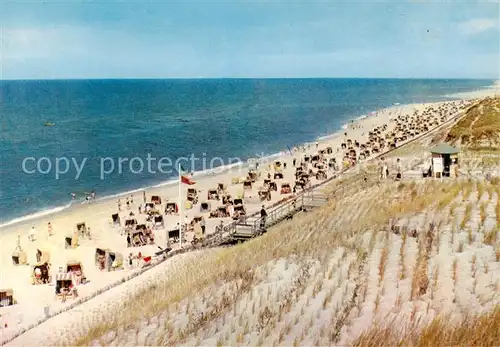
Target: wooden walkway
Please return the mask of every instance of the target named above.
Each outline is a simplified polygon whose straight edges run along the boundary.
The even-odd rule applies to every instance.
[[[219,245],[241,242],[261,235],[267,231],[267,229],[279,223],[284,220],[292,218],[296,213],[313,209],[324,205],[328,202],[328,198],[320,192],[312,190],[308,190],[286,201],[279,203],[267,211],[267,215],[264,219],[260,216],[260,212],[255,213],[242,220],[236,221],[224,227],[222,230],[208,236],[200,246],[203,247],[216,247]]]

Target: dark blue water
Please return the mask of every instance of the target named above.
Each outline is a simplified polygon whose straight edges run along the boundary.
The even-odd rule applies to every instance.
[[[490,85],[493,81],[477,80],[391,80],[369,79],[231,79],[215,80],[89,80],[45,81],[1,81],[0,198],[0,222],[70,203],[69,192],[76,192],[79,199],[92,190],[103,196],[157,184],[176,176],[176,172],[166,173],[157,172],[147,173],[147,166],[141,174],[131,173],[129,165],[125,162],[121,175],[118,170],[101,180],[100,157],[114,158],[116,169],[118,157],[140,157],[146,165],[148,152],[152,158],[166,157],[175,158],[192,154],[201,158],[222,157],[226,165],[229,157],[249,158],[262,153],[271,154],[293,145],[309,141],[338,129],[349,120],[372,111],[398,103],[410,103],[442,100],[446,94],[474,90]],[[53,168],[48,174],[37,173],[30,174],[23,171],[22,164],[26,157],[50,158]],[[54,169],[56,157],[73,158],[78,163],[87,158],[80,177],[76,179],[76,170],[73,166],[56,180]],[[29,171],[37,169],[35,163],[28,161],[26,167]],[[137,171],[141,167],[136,159],[131,169]],[[52,128],[44,126],[45,121],[56,123]],[[42,162],[41,171],[47,171],[47,162]],[[197,162],[195,169],[202,170],[202,162]],[[61,161],[61,169],[65,169],[65,164]],[[108,159],[106,170],[111,165]]]

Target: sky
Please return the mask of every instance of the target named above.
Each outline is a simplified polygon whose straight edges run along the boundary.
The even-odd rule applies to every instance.
[[[0,79],[129,78],[247,78],[364,77],[387,78],[473,78],[500,79],[500,2],[471,1],[439,2],[424,1],[360,2],[336,1],[328,2],[270,1],[248,2],[182,1],[174,2],[65,0],[61,1],[18,1],[0,0]]]

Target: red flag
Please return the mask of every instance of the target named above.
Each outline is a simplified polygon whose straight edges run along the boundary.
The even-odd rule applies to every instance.
[[[197,183],[189,178],[190,177],[185,176],[181,176],[181,182],[188,185],[193,185]]]

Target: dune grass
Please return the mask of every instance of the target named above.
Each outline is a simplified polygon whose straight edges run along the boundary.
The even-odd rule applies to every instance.
[[[473,206],[473,203],[468,203],[465,209],[463,218],[460,224],[460,229],[464,230],[471,217],[472,210]]]
[[[496,219],[497,223],[497,227],[500,227],[500,188],[497,184],[496,190],[497,198],[497,202],[495,207]]]
[[[463,148],[459,155],[459,162],[461,167],[474,168],[484,170],[489,170],[497,168],[500,166],[500,149],[491,147],[476,147],[472,146]]]
[[[386,325],[376,325],[364,333],[354,341],[351,346],[361,347],[400,346],[425,347],[469,346],[494,347],[500,345],[500,308],[491,312],[476,316],[467,316],[463,319],[453,323],[453,317],[438,317],[422,327],[415,321],[406,326],[401,327],[398,321],[393,321]]]
[[[375,312],[386,306],[384,289],[390,281],[384,284],[390,259],[397,264],[396,281],[408,279],[411,287],[408,298],[418,301],[434,297],[440,275],[450,271],[455,286],[460,275],[456,258],[449,271],[429,259],[439,251],[439,235],[442,225],[434,222],[428,211],[436,211],[438,207],[447,210],[451,207],[465,209],[464,225],[473,208],[482,204],[475,196],[476,181],[446,181],[428,180],[405,182],[385,182],[365,188],[358,186],[352,177],[347,189],[321,208],[294,216],[293,220],[283,222],[261,237],[231,248],[202,251],[182,261],[157,281],[132,294],[128,300],[100,315],[85,319],[66,341],[66,345],[88,346],[111,334],[122,336],[142,323],[163,314],[175,319],[177,311],[188,318],[188,324],[179,328],[170,322],[158,324],[156,345],[181,345],[202,331],[205,337],[209,326],[213,333],[222,334],[220,327],[235,321],[233,332],[224,331],[228,338],[217,335],[215,344],[245,344],[249,331],[255,331],[255,326],[248,326],[248,314],[258,317],[262,330],[259,338],[263,344],[286,344],[288,325],[304,316],[304,307],[309,307],[316,299],[319,311],[312,313],[311,322],[318,321],[322,311],[334,312],[335,333],[324,333],[322,342],[337,343],[345,320],[339,323],[343,310],[359,309],[367,296],[367,282],[357,284],[353,293],[344,284],[359,276],[366,258],[376,247],[381,253],[376,260],[377,289],[374,295]],[[302,270],[302,279],[292,286],[290,293],[272,293],[269,286],[259,295],[251,289],[260,286],[263,279],[256,270],[280,259],[286,259],[286,269],[290,261],[302,267],[311,262],[321,264],[320,272],[313,276],[308,270]],[[427,226],[418,233],[405,229],[400,232],[401,245],[394,249],[389,242],[393,220],[405,220],[420,214]],[[496,228],[494,233],[485,233],[482,242],[493,247],[495,260],[500,260],[500,249],[497,245]],[[291,309],[293,296],[297,300],[303,294],[306,298],[293,316],[287,316]],[[236,304],[243,295],[248,295],[250,304],[245,311],[238,310]],[[293,336],[289,343],[302,343],[310,338],[307,328],[303,336]],[[464,252],[464,241],[459,241],[457,253]],[[417,253],[408,253],[412,244],[419,248]],[[205,305],[200,309],[196,299],[201,297]],[[270,302],[288,302],[272,308]],[[214,296],[221,286],[226,286],[222,294]],[[227,323],[219,323],[214,331],[213,323],[221,320]],[[332,261],[332,255],[335,250],[341,251]],[[399,294],[397,306],[404,305]],[[336,302],[344,304],[349,303],[348,309]],[[276,341],[269,340],[276,333]],[[401,335],[402,339],[415,338]],[[367,231],[372,235],[366,240]],[[341,299],[334,299],[341,292]],[[462,201],[464,194],[469,198]]]
[[[422,140],[417,140],[401,147],[397,148],[391,152],[386,155],[387,158],[402,157],[404,157],[412,155],[420,154],[428,152],[429,148]]]
[[[500,142],[500,97],[490,97],[470,107],[466,112],[464,117],[451,128],[446,139],[447,142],[455,143],[456,142],[465,146],[485,149],[490,148],[497,149],[497,146]]]
[[[280,224],[261,237],[235,247],[201,252],[194,258],[183,261],[181,267],[169,271],[163,278],[135,293],[118,307],[92,319],[88,319],[80,325],[80,333],[68,339],[67,344],[82,346],[91,344],[110,332],[117,334],[128,329],[136,322],[148,319],[178,306],[183,299],[199,295],[215,284],[230,283],[237,285],[240,295],[258,282],[258,278],[254,276],[253,269],[283,258],[323,260],[334,248],[343,247],[357,256],[360,262],[368,250],[363,248],[358,240],[358,236],[366,231],[386,228],[391,219],[419,212],[428,207],[438,205],[442,199],[449,201],[451,195],[455,197],[457,193],[455,182],[441,183],[434,181],[428,181],[417,184],[389,182],[379,187],[373,186],[362,192],[363,199],[356,201],[354,193],[342,198],[312,212],[296,216],[293,220]],[[160,326],[161,343],[169,345],[182,343],[187,335],[199,328],[202,322],[193,319],[189,325],[191,329],[173,334],[172,327]],[[233,299],[229,292],[224,302],[214,302],[212,310],[220,314],[230,309]],[[363,218],[358,218],[352,209],[363,211]],[[386,260],[382,260],[380,275],[383,275]],[[361,187],[354,185],[353,191],[362,191]],[[205,321],[212,318],[205,316]],[[156,294],[151,297],[152,290]]]
[[[498,237],[499,229],[493,229],[488,232],[485,233],[483,241],[485,244],[493,246],[494,245],[498,242]]]

